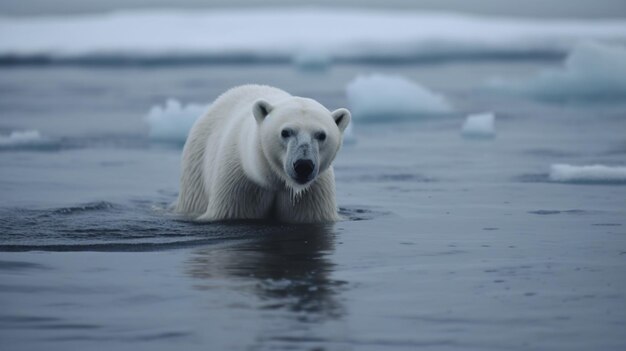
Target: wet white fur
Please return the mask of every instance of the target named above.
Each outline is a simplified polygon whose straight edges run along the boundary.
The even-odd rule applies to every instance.
[[[208,112],[195,123],[186,142],[183,153],[180,194],[176,206],[176,211],[202,221],[273,218],[286,222],[316,222],[333,221],[338,219],[332,162],[341,145],[342,134],[351,119],[348,110],[342,109],[331,112],[314,100],[292,96],[282,90],[268,86],[246,85],[231,89],[219,97],[212,105]],[[280,146],[280,131],[285,125],[293,126],[303,131],[325,130],[327,137],[319,152],[319,174],[312,182],[302,186],[293,181],[283,170],[286,150]],[[265,119],[253,115],[253,107],[260,101],[265,101],[272,110]],[[339,115],[345,116],[339,124],[334,123]]]

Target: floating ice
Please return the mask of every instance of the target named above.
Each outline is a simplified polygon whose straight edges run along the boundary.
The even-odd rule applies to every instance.
[[[35,130],[27,130],[23,131],[13,131],[8,135],[0,135],[0,149],[34,149],[45,148],[55,145],[54,141],[41,135],[39,131]]]
[[[356,120],[379,121],[405,119],[450,113],[453,109],[450,103],[441,95],[437,94],[418,84],[399,76],[375,74],[367,76],[359,76],[348,84],[346,89],[349,107]]]
[[[494,138],[496,133],[495,130],[495,114],[490,112],[488,113],[472,114],[467,117],[462,127],[462,136],[469,138]]]
[[[39,131],[33,130],[27,130],[25,131],[13,131],[7,136],[0,135],[0,146],[12,146],[28,144],[38,143],[42,141]]]
[[[526,80],[516,81],[495,80],[490,83],[492,87],[526,95],[539,99],[554,100],[593,99],[615,99],[626,98],[626,47],[619,45],[613,45],[589,42],[585,42],[576,46],[567,57],[562,68],[545,71],[536,76]]]
[[[299,51],[294,55],[293,59],[293,63],[299,70],[304,71],[318,72],[328,70],[332,62],[331,56],[325,51],[322,49],[307,48],[309,49],[303,49]]]
[[[601,165],[575,166],[566,164],[553,164],[550,170],[549,179],[554,182],[577,183],[606,183],[610,184],[617,183],[626,183],[626,167],[607,166]]]
[[[457,58],[506,57],[563,54],[580,40],[624,40],[626,36],[626,19],[571,20],[557,19],[540,20],[503,18],[440,13],[325,9],[274,9],[175,11],[133,11],[93,15],[30,17],[0,17],[0,59],[11,62],[23,60],[48,62],[85,60],[100,63],[121,63],[138,61],[177,62],[184,60],[241,60],[290,61],[302,47],[325,48],[335,61],[361,61]],[[224,28],[232,29],[225,34]]]
[[[343,139],[343,145],[352,144],[356,143],[356,137],[354,133],[353,128],[354,122],[352,121],[345,130],[344,132]]]
[[[149,126],[149,135],[152,140],[157,141],[179,143],[184,143],[191,128],[196,120],[203,115],[207,108],[206,106],[193,104],[183,105],[178,101],[174,99],[169,99],[163,107],[159,105],[152,107],[145,119]]]

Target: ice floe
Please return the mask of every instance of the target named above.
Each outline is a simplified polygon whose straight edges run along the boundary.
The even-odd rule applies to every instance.
[[[626,183],[626,167],[622,166],[589,165],[579,166],[564,164],[553,164],[550,169],[549,177],[550,181],[556,182],[573,183],[605,183],[609,184],[620,183]]]
[[[593,100],[622,99],[626,98],[626,46],[592,42],[585,42],[578,45],[569,53],[562,67],[541,72],[535,76],[520,80],[506,80],[499,78],[489,82],[489,87],[509,92],[518,93],[539,99],[552,100]]]
[[[344,132],[343,139],[343,145],[353,144],[356,143],[357,139],[354,132],[354,121],[351,121],[351,122],[345,130]]]
[[[140,10],[87,15],[19,17],[0,16],[0,58],[6,62],[18,62],[25,60],[31,62],[79,61],[111,64],[150,61],[162,63],[188,60],[223,61],[290,61],[304,47],[323,51],[334,60],[345,61],[418,60],[453,58],[507,57],[563,54],[580,40],[626,40],[626,20],[622,19],[521,19],[448,13],[338,9],[269,8],[265,9],[232,9],[181,11],[171,10]]]
[[[322,49],[309,48],[300,50],[294,54],[293,63],[297,69],[301,71],[308,72],[320,72],[325,71],[329,69],[332,63],[332,59],[330,55]]]
[[[494,138],[496,134],[495,127],[495,114],[491,112],[485,112],[487,113],[472,114],[467,117],[462,127],[461,132],[464,137],[469,138],[482,138],[486,139],[490,138]]]
[[[0,150],[3,149],[35,149],[46,148],[57,145],[55,141],[49,138],[42,136],[40,132],[36,130],[26,130],[22,131],[13,131],[7,135],[0,135]]]
[[[195,104],[182,105],[177,99],[168,99],[164,106],[158,105],[152,107],[145,119],[149,127],[149,136],[151,140],[165,142],[179,143],[183,144],[186,140],[188,134],[195,121],[205,113],[208,107],[203,105]]]
[[[453,107],[444,96],[431,91],[424,87],[403,77],[391,75],[374,74],[365,76],[358,76],[347,85],[346,90],[349,107],[355,119],[363,121],[384,121],[408,119],[436,115],[447,114],[453,112]]]

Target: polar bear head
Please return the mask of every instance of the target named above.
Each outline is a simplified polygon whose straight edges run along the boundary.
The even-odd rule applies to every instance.
[[[284,181],[286,185],[297,192],[305,189],[314,182],[317,176],[329,168],[341,146],[343,134],[351,119],[351,114],[347,109],[341,108],[331,112],[315,100],[297,97],[293,97],[271,104],[265,100],[257,100],[253,105],[253,114],[257,122],[262,150],[273,172]]]

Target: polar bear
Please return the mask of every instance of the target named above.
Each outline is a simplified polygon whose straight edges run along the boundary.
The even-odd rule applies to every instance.
[[[332,112],[313,99],[293,96],[282,90],[270,86],[254,85],[245,85],[231,89],[220,96],[211,106],[207,113],[194,124],[184,147],[182,161],[181,188],[176,206],[176,212],[204,221],[247,219],[273,219],[284,222],[304,223],[334,221],[339,219],[335,197],[335,183],[332,163],[342,144],[343,133],[351,120],[351,113],[343,107]]]

